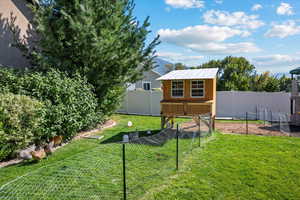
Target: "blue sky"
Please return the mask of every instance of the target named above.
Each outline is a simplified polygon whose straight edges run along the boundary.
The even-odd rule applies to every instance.
[[[149,37],[149,41],[159,34],[162,43],[157,48],[157,54],[164,59],[174,62],[181,62],[191,66],[198,65],[212,59],[221,59],[227,56],[243,56],[250,60],[256,67],[258,72],[269,71],[273,73],[285,73],[292,69],[300,66],[300,0],[286,0],[282,1],[276,0],[135,0],[136,5],[135,14],[140,21],[150,16],[151,28],[152,32]]]

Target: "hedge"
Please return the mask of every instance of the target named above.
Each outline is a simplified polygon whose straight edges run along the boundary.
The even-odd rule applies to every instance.
[[[42,140],[47,140],[52,137],[58,135],[62,135],[67,140],[75,136],[79,131],[93,127],[103,119],[103,115],[98,110],[98,104],[97,99],[93,92],[94,88],[83,78],[78,75],[72,78],[68,77],[63,73],[58,71],[52,70],[46,73],[34,72],[29,72],[19,73],[14,70],[4,68],[0,68],[0,92],[8,91],[15,94],[20,94],[30,96],[42,101],[45,105],[45,119],[42,126],[43,130],[43,136]]]
[[[8,157],[11,157],[16,154],[17,151],[41,140],[42,134],[42,126],[44,118],[44,104],[38,101],[26,96],[22,95],[16,95],[8,93],[9,94],[0,94],[0,161]]]

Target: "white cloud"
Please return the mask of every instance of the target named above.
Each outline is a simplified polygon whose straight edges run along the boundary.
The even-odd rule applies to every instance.
[[[215,0],[215,3],[219,4],[223,4],[223,0]]]
[[[168,60],[174,63],[178,63],[178,62],[186,64],[198,63],[198,64],[201,62],[198,62],[204,58],[204,56],[198,55],[187,55],[182,53],[170,52],[158,52],[157,55],[158,56]]]
[[[269,70],[273,71],[286,73],[290,70],[300,65],[300,60],[299,55],[295,54],[294,55],[280,54],[272,54],[274,55],[269,55],[256,57],[250,60],[259,68],[263,71]]]
[[[246,37],[250,35],[249,31],[244,31],[228,27],[224,27],[203,25],[199,25],[197,26],[190,26],[180,30],[164,29],[159,30],[158,33],[162,41],[182,47],[188,48],[198,52],[207,53],[222,54],[226,54],[247,53],[256,52],[260,50],[255,44],[249,42],[231,43],[224,43],[224,41],[235,36]]]
[[[275,55],[271,55],[255,57],[253,60],[257,62],[259,64],[268,65],[272,65],[288,63],[300,62],[300,60],[299,56],[295,56],[283,54],[273,54]]]
[[[171,8],[170,7],[166,7],[165,10],[167,12],[171,12]]]
[[[186,9],[193,8],[203,8],[204,6],[204,1],[200,0],[165,0],[165,3],[175,8],[182,8]]]
[[[295,21],[291,20],[290,20],[280,24],[273,24],[270,30],[268,30],[265,34],[266,37],[276,37],[283,38],[294,35],[300,34],[300,26],[297,25]]]
[[[254,6],[250,9],[253,11],[257,11],[263,8],[264,7],[260,4],[257,4],[253,5]]]
[[[277,14],[280,15],[293,15],[294,13],[293,8],[290,4],[286,3],[281,3],[279,7],[277,9]]]
[[[247,15],[246,13],[242,12],[232,12],[232,13],[225,11],[211,10],[204,13],[203,18],[206,23],[221,25],[226,26],[236,26],[242,28],[256,29],[264,25],[264,21],[258,20],[259,16],[257,15]]]
[[[223,41],[234,36],[245,36],[243,37],[249,36],[250,33],[248,31],[244,31],[236,29],[233,29],[229,27],[210,26],[206,25],[199,25],[197,26],[190,26],[183,29],[176,30],[174,29],[161,29],[157,32],[161,37],[161,39],[171,43],[190,43],[199,42],[216,41],[218,42]]]

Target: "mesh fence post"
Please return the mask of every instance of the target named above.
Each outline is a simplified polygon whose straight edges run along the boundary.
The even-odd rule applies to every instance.
[[[212,134],[212,114],[210,114],[209,117],[209,133],[211,137]]]
[[[258,119],[258,106],[256,104],[256,122]]]
[[[264,108],[263,115],[264,127],[266,124],[266,110]]]
[[[247,136],[249,132],[248,117],[248,112],[246,112],[246,132]]]
[[[281,115],[279,113],[279,131],[282,132],[281,125],[282,125],[281,122],[282,124],[281,119]]]
[[[125,153],[126,149],[125,148],[125,144],[122,144],[122,153],[123,169],[123,199],[125,200],[127,199],[126,186],[126,162],[125,158],[126,160]]]
[[[199,121],[199,128],[198,126],[199,130],[199,148],[201,145],[201,117],[200,116],[198,117]]]
[[[178,168],[179,158],[179,127],[177,123],[176,134],[176,170],[178,170],[179,166]]]
[[[273,114],[271,109],[270,111],[270,116],[271,120],[270,118],[271,125],[273,125]]]

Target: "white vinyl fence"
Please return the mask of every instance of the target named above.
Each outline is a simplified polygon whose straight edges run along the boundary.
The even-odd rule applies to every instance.
[[[275,113],[290,113],[290,93],[278,92],[274,93],[258,92],[244,92],[227,91],[223,92],[217,92],[217,117],[223,117],[244,118],[246,112],[255,113],[262,111],[271,111]],[[160,115],[160,102],[162,98],[162,91],[146,91],[136,90],[134,91],[127,91],[120,109],[117,111],[120,113],[132,114],[147,115],[152,115],[156,116]]]

